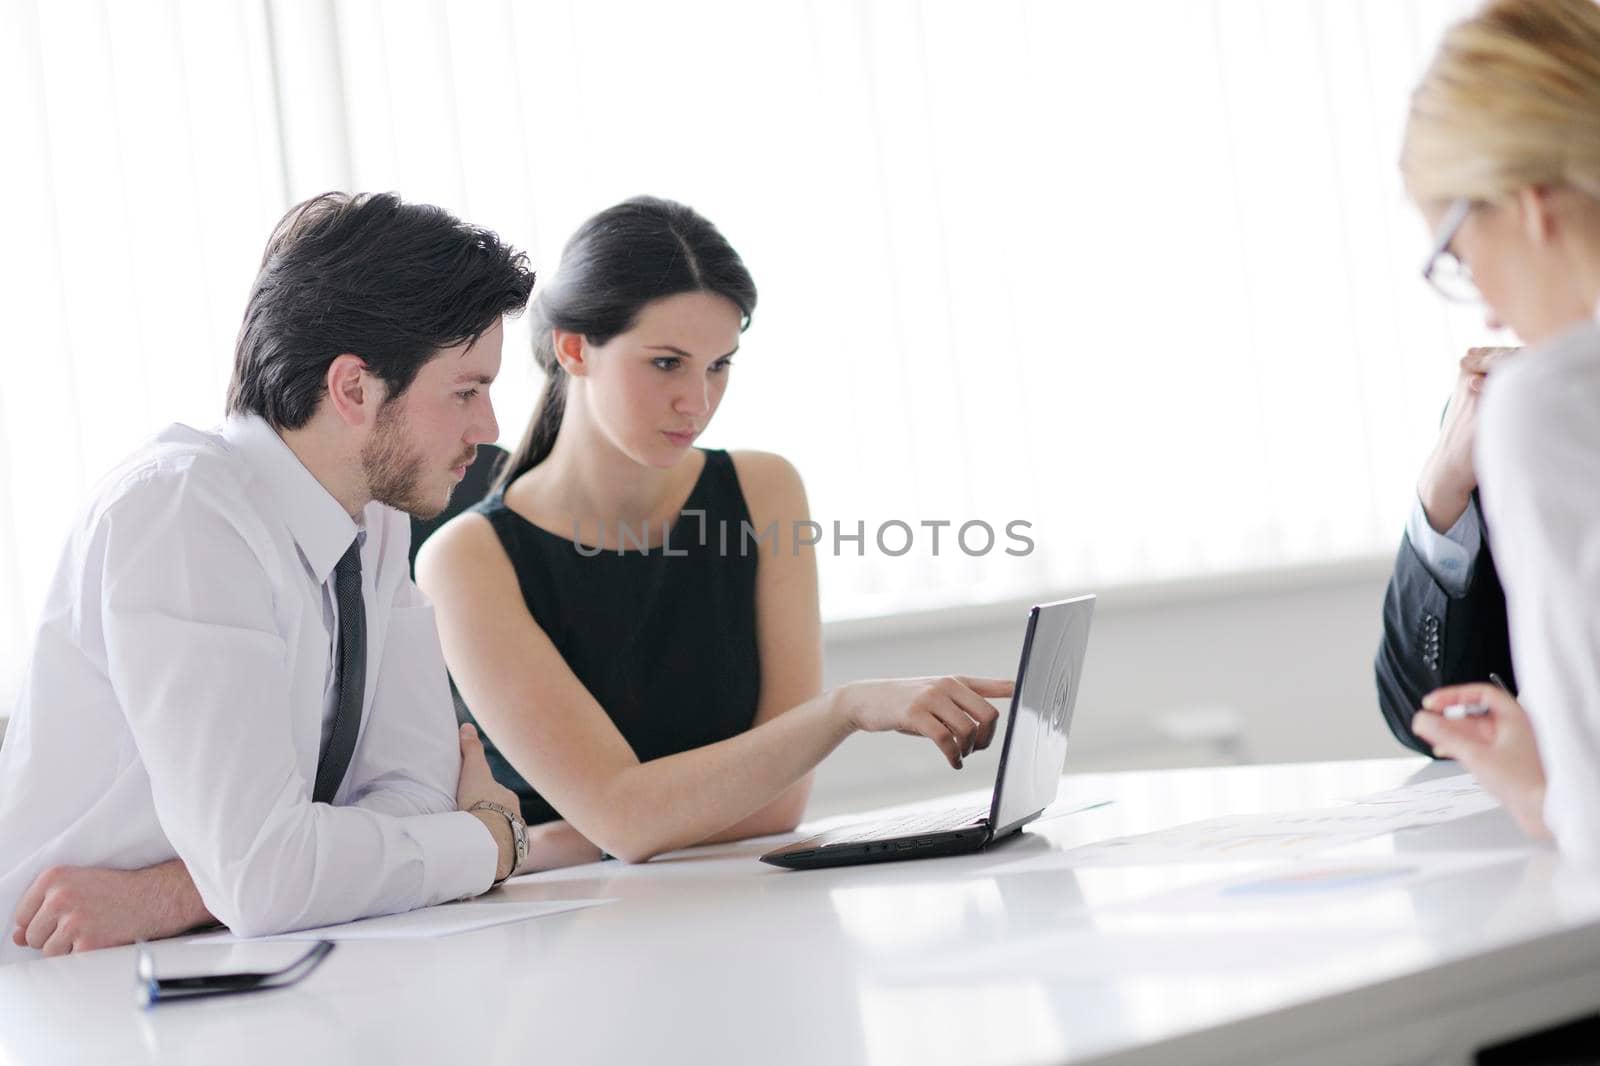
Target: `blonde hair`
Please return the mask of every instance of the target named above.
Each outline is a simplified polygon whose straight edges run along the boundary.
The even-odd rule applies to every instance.
[[[1474,15],[1450,28],[1412,97],[1400,162],[1407,191],[1419,204],[1457,199],[1492,200],[1531,185],[1568,186],[1600,199],[1600,5],[1594,0],[1492,0]]]

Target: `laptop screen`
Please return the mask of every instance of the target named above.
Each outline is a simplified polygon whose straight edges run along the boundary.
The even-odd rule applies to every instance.
[[[1054,800],[1065,759],[1068,734],[1081,676],[1095,597],[1091,595],[1035,607],[1031,614],[998,775],[991,824],[996,836],[1035,816]]]

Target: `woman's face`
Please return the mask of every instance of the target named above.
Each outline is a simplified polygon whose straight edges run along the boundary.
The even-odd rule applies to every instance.
[[[1458,229],[1449,248],[1469,270],[1486,306],[1486,321],[1491,329],[1510,328],[1525,344],[1536,345],[1593,315],[1594,309],[1582,300],[1571,265],[1556,232],[1562,221],[1556,210],[1558,193],[1529,189],[1502,200],[1475,205]],[[1443,204],[1423,211],[1430,225],[1437,232],[1447,208]]]
[[[728,384],[731,362],[740,340],[741,312],[731,300],[713,293],[695,292],[665,297],[645,305],[632,328],[601,345],[583,344],[583,401],[594,424],[619,450],[641,464],[659,468],[671,467],[682,459],[715,414]]]

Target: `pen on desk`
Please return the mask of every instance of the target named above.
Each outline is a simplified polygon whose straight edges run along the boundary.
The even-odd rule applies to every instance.
[[[1469,702],[1449,705],[1442,712],[1444,718],[1451,720],[1459,720],[1474,717],[1487,716],[1490,712],[1490,707],[1487,703],[1479,702]],[[1496,687],[1509,694],[1511,690],[1497,673],[1489,672],[1489,679]]]

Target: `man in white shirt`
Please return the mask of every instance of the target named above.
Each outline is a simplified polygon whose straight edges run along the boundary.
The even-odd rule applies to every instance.
[[[0,755],[0,914],[15,916],[15,933],[0,942],[0,962],[172,935],[215,918],[242,935],[256,935],[404,910],[477,894],[511,873],[524,844],[514,796],[493,781],[471,728],[456,729],[431,609],[408,576],[409,518],[439,513],[480,444],[498,437],[487,391],[501,364],[501,318],[524,307],[534,278],[523,256],[486,231],[391,195],[325,194],[290,210],[271,238],[239,334],[225,426],[215,433],[170,426],[103,480],[69,537],[39,623],[16,713]]]

